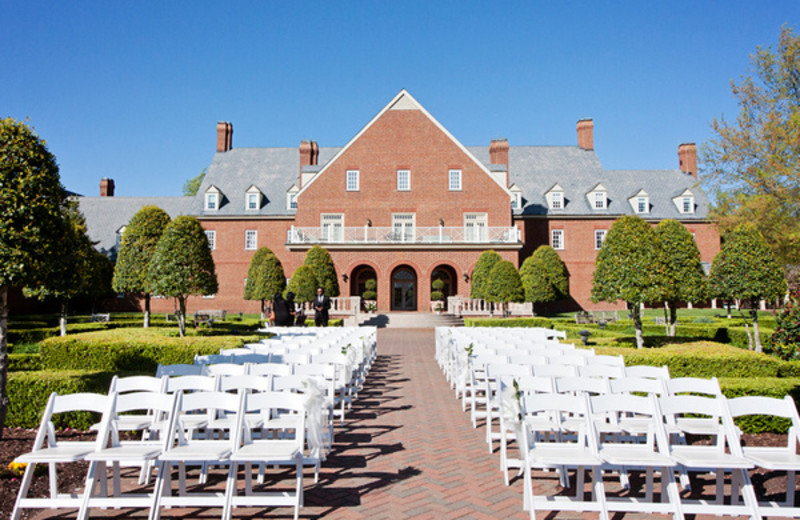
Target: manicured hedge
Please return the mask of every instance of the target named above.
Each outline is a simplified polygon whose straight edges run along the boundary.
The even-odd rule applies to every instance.
[[[777,378],[773,377],[757,378],[726,378],[720,378],[720,385],[724,395],[729,398],[745,396],[763,396],[781,399],[789,394],[794,400],[796,406],[800,405],[800,378]],[[789,420],[764,416],[748,416],[737,419],[736,423],[744,433],[757,433],[768,432],[783,433],[787,432],[791,424]]]
[[[8,336],[8,342],[13,344],[22,343],[34,343],[43,341],[47,338],[59,336],[60,330],[58,326],[53,327],[39,328],[29,328],[9,329]],[[113,323],[73,323],[67,322],[67,334],[79,333],[104,330],[121,326]]]
[[[527,318],[464,318],[465,326],[470,327],[533,327],[554,328],[556,321],[546,318],[531,317]]]
[[[182,338],[170,336],[177,330],[156,328],[144,329],[132,329],[128,328],[69,335],[65,337],[48,338],[40,344],[40,353],[43,367],[56,370],[99,370],[115,372],[126,371],[139,371],[145,373],[154,373],[158,364],[192,363],[195,355],[215,354],[224,349],[240,347],[245,343],[258,341],[259,336],[233,336],[193,335]]]
[[[7,388],[9,404],[6,426],[13,427],[35,428],[39,425],[44,408],[51,393],[66,394],[82,392],[90,392],[106,394],[113,374],[109,372],[95,371],[31,371],[9,373]],[[99,419],[86,412],[62,414],[54,421],[56,428],[73,428],[85,430]]]
[[[42,370],[41,358],[39,354],[8,354],[9,365],[8,372],[34,371],[37,370]]]

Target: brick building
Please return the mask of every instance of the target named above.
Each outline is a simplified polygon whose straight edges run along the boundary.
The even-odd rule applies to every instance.
[[[80,207],[87,219],[90,235],[104,252],[114,256],[125,225],[141,205],[157,204],[173,216],[188,214],[197,216],[206,230],[219,278],[219,293],[210,298],[192,298],[189,309],[213,308],[257,313],[259,303],[243,301],[242,294],[250,258],[256,249],[266,245],[280,258],[288,277],[303,261],[307,249],[318,244],[328,249],[336,266],[342,295],[360,295],[368,278],[376,278],[379,310],[427,310],[433,279],[443,278],[446,295],[469,295],[471,274],[480,253],[491,248],[518,266],[541,244],[551,244],[566,263],[570,277],[570,301],[559,302],[560,308],[614,308],[606,304],[592,304],[589,299],[596,252],[616,217],[634,213],[654,223],[666,218],[678,219],[695,235],[704,262],[711,262],[720,247],[716,227],[707,219],[708,199],[697,185],[696,146],[689,144],[680,145],[678,170],[604,170],[593,148],[593,121],[583,120],[577,123],[577,146],[510,146],[506,139],[492,140],[488,146],[464,146],[410,95],[403,89],[342,148],[319,147],[315,141],[303,141],[298,148],[233,148],[231,122],[217,123],[217,151],[196,197],[116,198],[111,179],[101,181],[101,197],[81,197]],[[172,301],[154,300],[154,310],[172,310]]]

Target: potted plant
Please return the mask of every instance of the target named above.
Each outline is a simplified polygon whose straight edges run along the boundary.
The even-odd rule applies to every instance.
[[[444,308],[444,295],[442,291],[444,287],[444,283],[442,279],[437,279],[432,282],[432,286],[433,290],[431,293],[431,308],[436,314],[440,314]]]
[[[364,306],[364,310],[369,313],[374,313],[377,309],[377,295],[376,291],[377,283],[375,279],[368,279],[365,283],[365,290],[362,294],[362,301]]]

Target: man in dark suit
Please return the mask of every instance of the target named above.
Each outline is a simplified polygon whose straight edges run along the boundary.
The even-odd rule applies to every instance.
[[[317,287],[317,296],[314,298],[313,305],[315,312],[315,325],[318,327],[327,327],[328,325],[330,304],[330,298],[324,294],[324,289],[321,287]]]

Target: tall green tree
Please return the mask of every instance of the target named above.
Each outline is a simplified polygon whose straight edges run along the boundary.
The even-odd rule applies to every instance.
[[[306,265],[302,265],[296,269],[291,278],[288,285],[288,291],[295,293],[295,301],[298,303],[306,303],[312,301],[316,293],[316,289],[318,285],[317,279],[311,266]]]
[[[0,436],[8,408],[8,396],[6,391],[8,366],[7,347],[8,315],[8,295],[10,287],[21,287],[34,285],[40,281],[61,252],[58,248],[58,239],[63,229],[61,207],[66,195],[60,183],[59,171],[55,158],[48,150],[45,142],[38,137],[27,124],[10,118],[0,119]]]
[[[754,343],[756,351],[762,352],[757,311],[761,300],[773,300],[786,294],[787,287],[783,271],[763,236],[753,224],[742,224],[724,236],[723,246],[713,262],[709,279],[711,296],[730,301],[738,301],[740,305],[749,309],[753,325],[753,338],[748,327],[747,331],[751,347]]]
[[[148,284],[153,293],[176,298],[179,307],[178,318],[179,329],[181,337],[185,336],[186,313],[186,299],[191,295],[213,295],[219,290],[214,263],[205,233],[200,223],[194,216],[180,216],[169,223],[157,245],[149,267]]]
[[[66,200],[62,207],[62,231],[57,238],[60,253],[52,263],[39,282],[24,288],[25,296],[41,299],[54,298],[60,302],[60,335],[65,336],[67,332],[67,314],[69,302],[77,296],[88,295],[92,288],[92,281],[102,274],[94,271],[100,265],[96,260],[94,247],[86,233],[86,224],[85,219],[78,209],[77,202],[73,200]]]
[[[710,124],[715,135],[700,149],[703,168],[702,182],[714,195],[716,202],[712,212],[724,234],[742,223],[754,223],[762,233],[781,265],[800,263],[800,35],[795,35],[792,28],[783,26],[776,49],[758,47],[756,53],[751,55],[749,75],[741,78],[738,83],[731,82],[732,92],[740,107],[736,120],[716,119]]]
[[[486,250],[479,256],[472,274],[471,282],[470,297],[474,299],[487,299],[487,294],[488,282],[490,273],[495,264],[502,260],[501,256],[493,250]]]
[[[159,240],[170,221],[169,215],[159,207],[151,205],[141,208],[131,219],[126,227],[122,237],[116,263],[112,285],[115,291],[123,293],[132,293],[142,295],[144,300],[144,329],[150,326],[150,305],[151,289],[148,282],[149,266]]]
[[[206,169],[204,168],[197,176],[187,180],[184,184],[182,188],[183,194],[185,196],[194,196],[197,194],[206,174]]]
[[[672,219],[662,220],[654,229],[660,240],[664,262],[664,270],[661,282],[661,294],[660,298],[665,304],[665,318],[667,335],[674,337],[676,332],[677,314],[677,308],[680,302],[687,302],[696,303],[707,299],[708,288],[706,275],[703,269],[699,250],[692,235],[682,223]]]
[[[664,266],[662,251],[659,239],[652,227],[638,216],[623,216],[615,222],[609,231],[597,256],[592,286],[592,301],[616,302],[620,300],[625,302],[633,318],[637,348],[642,348],[644,344],[643,338],[640,305],[659,301],[661,282],[663,278]]]
[[[494,264],[489,274],[486,286],[486,300],[491,302],[500,304],[504,312],[506,310],[508,302],[521,302],[524,298],[524,292],[520,276],[516,268],[511,261],[501,260]]]
[[[566,266],[556,251],[548,245],[541,245],[530,257],[526,258],[521,267],[519,273],[525,293],[525,300],[534,303],[544,303],[556,301],[565,298],[569,295],[569,281]]]
[[[310,267],[313,271],[317,281],[318,286],[323,287],[327,296],[332,297],[340,296],[340,289],[338,283],[337,275],[333,261],[328,251],[322,247],[314,246],[308,251],[304,260],[304,264]]]
[[[265,319],[265,301],[272,299],[275,294],[283,291],[286,286],[286,279],[282,264],[275,254],[267,246],[258,249],[251,259],[244,291],[244,300],[259,300],[261,304],[261,320]]]

